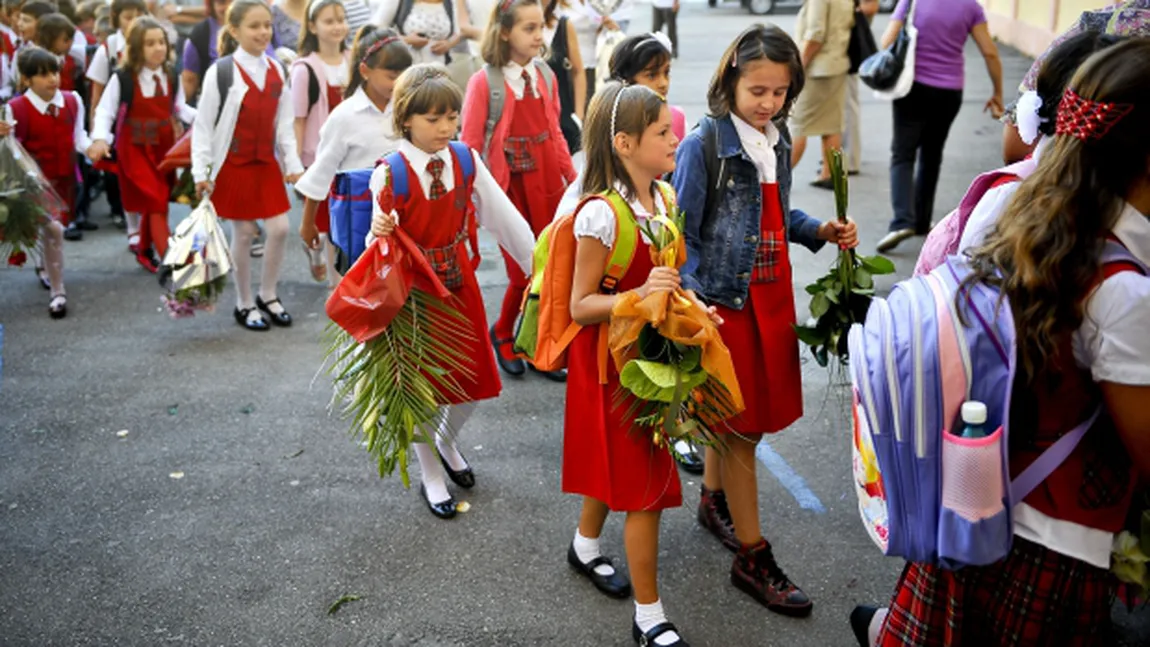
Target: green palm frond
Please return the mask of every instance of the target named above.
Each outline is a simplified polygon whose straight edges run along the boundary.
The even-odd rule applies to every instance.
[[[350,420],[353,438],[365,440],[368,452],[376,459],[381,478],[398,470],[405,486],[411,485],[407,473],[409,450],[413,442],[432,442],[435,431],[432,427],[443,404],[465,397],[465,392],[453,375],[461,374],[472,380],[474,376],[473,360],[461,349],[478,341],[468,319],[450,304],[419,290],[413,290],[403,308],[382,333],[362,345],[333,323],[327,329],[329,370],[335,381],[335,401],[341,405],[343,418]]]

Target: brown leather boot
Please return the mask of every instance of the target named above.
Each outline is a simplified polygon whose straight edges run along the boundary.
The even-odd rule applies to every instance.
[[[774,612],[793,617],[804,617],[809,615],[813,608],[813,603],[806,594],[790,581],[775,560],[770,544],[765,539],[754,545],[740,548],[734,560],[731,571],[731,580],[734,585]]]
[[[740,549],[740,544],[735,535],[734,525],[726,501],[725,494],[722,490],[712,491],[703,486],[698,507],[697,516],[698,523],[712,533],[729,551],[736,552]]]

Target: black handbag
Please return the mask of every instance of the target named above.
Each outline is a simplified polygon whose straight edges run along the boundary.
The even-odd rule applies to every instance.
[[[913,44],[908,29],[908,24],[913,16],[913,0],[911,0],[907,15],[907,19],[895,40],[890,46],[864,59],[859,68],[859,75],[864,84],[875,90],[886,91],[895,87],[903,71],[908,53]]]
[[[559,125],[565,139],[569,151],[572,155],[581,149],[581,129],[575,122],[573,117],[575,101],[571,76],[571,63],[569,57],[569,46],[567,40],[567,17],[561,17],[558,22],[553,40],[548,52],[549,56],[547,61],[555,75],[557,81],[561,112]]]
[[[863,61],[878,52],[878,48],[869,21],[866,16],[860,9],[858,0],[855,0],[854,22],[848,47],[848,55],[850,63],[849,74],[857,74]]]

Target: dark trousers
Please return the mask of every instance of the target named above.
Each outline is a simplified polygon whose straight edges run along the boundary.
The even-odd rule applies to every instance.
[[[653,23],[652,32],[660,32],[665,24],[667,28],[667,34],[672,44],[672,56],[677,59],[679,42],[677,36],[677,12],[671,8],[653,8]]]
[[[962,101],[962,91],[932,87],[915,82],[909,95],[893,103],[893,134],[890,169],[891,197],[894,216],[889,231],[912,229],[919,235],[925,235],[930,229],[944,148],[951,126],[959,111]],[[916,157],[918,162],[917,175],[915,171]]]

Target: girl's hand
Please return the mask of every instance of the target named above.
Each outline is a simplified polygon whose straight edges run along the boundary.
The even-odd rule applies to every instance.
[[[197,182],[195,186],[197,198],[203,198],[204,194],[210,192],[213,188],[213,183],[210,181],[204,181],[200,182]]]
[[[177,140],[181,138],[185,132],[185,127],[183,123],[176,117],[172,117],[171,122],[172,123],[174,139]],[[171,6],[170,4],[165,6]]]
[[[618,31],[620,30],[618,24],[611,18],[607,16],[602,17],[601,25],[602,29]]]
[[[302,173],[294,173],[285,175],[285,181],[290,184],[294,184],[298,181],[301,176],[302,178]]]
[[[320,250],[321,244],[318,229],[314,223],[302,222],[298,233],[306,246],[313,250]]]
[[[87,152],[87,155],[92,162],[98,162],[106,158],[110,157],[110,149],[105,140],[97,140],[90,146]]]
[[[407,44],[413,49],[421,49],[429,43],[429,39],[417,34],[410,34],[405,36],[403,40]]]
[[[381,212],[373,216],[371,229],[371,233],[377,238],[385,237],[390,235],[394,232],[397,222],[394,212],[385,214]]]
[[[688,298],[706,313],[712,322],[717,326],[723,325],[724,321],[722,317],[718,315],[716,307],[712,306],[708,306],[701,301],[694,290],[686,290],[685,293]]]
[[[0,137],[5,137],[9,135],[13,129],[13,126],[7,122],[0,120]]]
[[[843,224],[835,220],[825,222],[818,228],[818,238],[825,241],[838,244],[841,249],[851,249],[857,247],[858,243],[857,225],[853,220],[848,218],[847,224]]]
[[[1001,118],[1005,111],[1003,100],[1001,95],[996,95],[991,97],[985,105],[984,112],[989,112],[992,117],[997,120]]]
[[[444,55],[454,47],[456,43],[455,43],[453,37],[448,39],[431,41],[431,52],[436,55]]]
[[[655,267],[651,271],[647,280],[643,285],[636,290],[641,299],[646,297],[650,294],[663,291],[670,292],[678,288],[681,282],[678,270],[673,268],[665,267]]]

